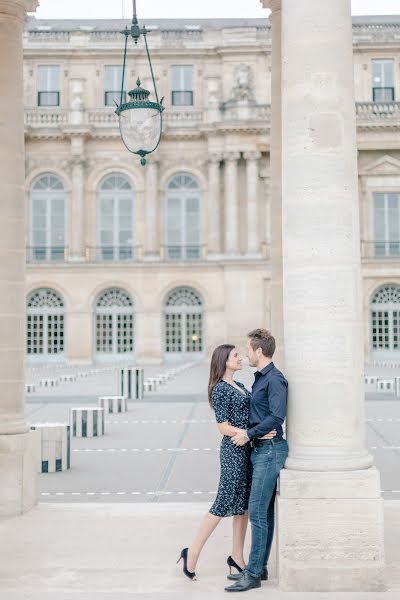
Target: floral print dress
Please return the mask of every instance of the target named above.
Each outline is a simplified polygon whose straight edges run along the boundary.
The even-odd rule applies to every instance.
[[[210,513],[222,517],[244,514],[248,507],[251,483],[251,475],[252,469],[250,460],[251,448],[249,442],[242,446],[235,446],[229,436],[223,436],[220,449],[220,477],[217,495],[215,501],[210,509]],[[251,394],[241,383],[234,381],[246,394],[242,393],[225,381],[220,381],[215,385],[211,397],[217,423],[228,421],[231,425],[243,429],[247,429],[248,423]]]

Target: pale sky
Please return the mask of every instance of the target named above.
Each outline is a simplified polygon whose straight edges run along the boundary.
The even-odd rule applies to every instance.
[[[169,0],[137,0],[137,14],[140,21],[146,18],[246,18],[265,17],[267,13],[261,6],[259,0]],[[130,18],[132,14],[132,0],[40,0],[40,5],[36,13],[37,18],[122,18],[120,17]],[[357,15],[400,14],[400,0],[352,0],[352,14]]]

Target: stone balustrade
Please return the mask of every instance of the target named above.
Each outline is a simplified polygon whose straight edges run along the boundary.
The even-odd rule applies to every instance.
[[[400,102],[356,102],[356,116],[359,121],[378,121],[389,120],[393,121],[396,120],[400,121]]]
[[[38,107],[32,108],[25,109],[25,126],[40,127],[57,126],[68,123],[68,117],[69,111],[64,109],[56,108],[47,108]]]
[[[379,126],[395,125],[400,127],[400,102],[357,102],[355,106],[356,110],[357,123],[361,128],[369,124]],[[74,111],[57,107],[31,107],[25,109],[25,127],[30,130],[53,128],[59,128],[72,123],[74,116]],[[241,105],[237,104],[231,105],[226,104],[219,112],[219,122],[236,121],[243,121],[244,126],[247,122],[264,122],[269,127],[271,116],[271,109],[270,104],[251,105],[245,104]],[[177,109],[167,108],[163,116],[165,130],[180,128],[194,128],[208,122],[208,111],[201,109]],[[113,108],[100,108],[81,111],[81,124],[89,127],[118,129],[118,119]]]

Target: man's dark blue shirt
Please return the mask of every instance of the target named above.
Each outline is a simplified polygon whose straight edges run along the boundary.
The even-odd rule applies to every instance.
[[[247,433],[250,439],[264,436],[267,433],[275,429],[278,437],[283,436],[282,425],[286,416],[287,403],[288,383],[282,373],[281,373],[272,362],[260,371],[256,371],[254,383],[252,387],[252,398],[250,404],[249,427],[248,425]]]

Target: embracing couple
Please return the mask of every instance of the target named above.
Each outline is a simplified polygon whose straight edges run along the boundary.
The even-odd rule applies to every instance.
[[[233,516],[233,529],[232,552],[227,561],[231,573],[227,578],[235,582],[224,589],[229,592],[239,592],[261,587],[261,581],[268,579],[267,565],[274,533],[274,509],[277,481],[288,454],[287,442],[283,437],[282,427],[286,414],[288,384],[282,373],[274,366],[272,359],[275,349],[275,340],[268,330],[256,329],[248,334],[247,355],[250,366],[257,368],[251,392],[241,383],[233,379],[234,373],[242,368],[242,360],[237,349],[231,345],[225,344],[217,347],[212,354],[208,392],[210,406],[214,411],[219,430],[223,436],[220,451],[220,480],[215,502],[203,519],[197,534],[190,547],[183,549],[179,560],[183,558],[183,573],[192,580],[196,579],[195,568],[202,548],[222,518]],[[252,539],[249,560],[245,564],[243,552],[248,519],[250,519]],[[232,567],[236,569],[237,573],[232,574]]]

